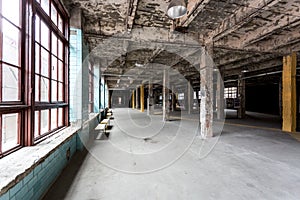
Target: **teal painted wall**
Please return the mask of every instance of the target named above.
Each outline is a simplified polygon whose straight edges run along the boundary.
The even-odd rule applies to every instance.
[[[7,192],[0,196],[0,200],[36,200],[41,199],[58,177],[66,166],[69,161],[66,156],[66,152],[70,149],[70,159],[74,155],[76,151],[80,151],[84,149],[85,143],[89,140],[91,132],[89,131],[94,129],[98,123],[97,117],[96,117],[90,121],[87,126],[75,133],[69,138],[61,144],[51,153],[45,158],[44,157],[42,161],[38,161],[38,164],[32,168],[30,172],[22,179],[11,188]]]

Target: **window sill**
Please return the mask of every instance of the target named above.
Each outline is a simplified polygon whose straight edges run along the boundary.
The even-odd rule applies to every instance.
[[[13,186],[32,171],[35,167],[41,163],[53,152],[62,144],[72,136],[80,130],[80,127],[68,127],[46,139],[38,144],[34,146],[28,147],[24,147],[17,151],[1,159],[0,160],[0,195],[4,194],[7,190]]]

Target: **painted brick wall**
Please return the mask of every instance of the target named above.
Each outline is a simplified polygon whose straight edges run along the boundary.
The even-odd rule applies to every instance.
[[[83,150],[85,144],[91,136],[90,137],[91,132],[88,130],[93,130],[97,126],[98,122],[98,117],[96,114],[93,119],[89,120],[83,128],[75,133],[69,138],[60,145],[52,152],[48,156],[37,162],[36,166],[30,169],[31,170],[23,179],[17,180],[16,184],[0,197],[0,200],[37,200],[41,198],[48,190],[69,162],[65,153],[69,150],[71,158],[77,150]]]

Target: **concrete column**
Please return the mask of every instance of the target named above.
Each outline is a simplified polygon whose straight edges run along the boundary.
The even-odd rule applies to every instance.
[[[296,54],[294,51],[291,55],[285,56],[283,58],[283,62],[282,83],[282,105],[283,103],[282,112],[282,119],[283,117],[282,125],[282,129],[283,131],[292,132],[296,131],[296,69],[297,59]]]
[[[132,101],[131,99],[132,103],[132,109],[136,108],[135,107],[135,91],[133,89],[132,94]]]
[[[188,109],[188,114],[191,114],[192,113],[193,105],[193,90],[192,86],[190,82],[188,82],[187,93],[187,104],[188,106],[187,111]]]
[[[197,106],[197,110],[199,110],[200,101],[199,96],[199,90],[194,91],[196,92]]]
[[[154,100],[153,87],[152,80],[149,80],[148,93],[148,105],[147,107],[148,115],[152,115],[154,112]]]
[[[108,90],[108,108],[112,108],[112,95],[113,91],[112,90]]]
[[[237,112],[238,118],[240,119],[245,118],[245,99],[246,101],[245,96],[245,79],[243,79],[243,74],[241,74],[239,75],[238,84],[238,92],[239,106]]]
[[[206,52],[205,47],[202,47],[201,53],[200,68],[200,87],[201,93],[200,114],[200,133],[202,138],[212,137],[213,135],[212,127],[213,123],[213,70],[213,63],[211,59],[210,60],[210,55]]]
[[[220,74],[217,77],[217,82],[216,97],[216,101],[217,115],[217,119],[224,119],[225,115],[225,111],[224,88],[224,81],[223,83],[224,74],[223,70],[220,70]]]
[[[144,112],[144,87],[143,83],[140,87],[140,111],[143,112]]]
[[[172,87],[172,112],[174,112],[176,108],[176,101],[175,88],[173,84]]]
[[[138,96],[139,98],[138,92],[138,88],[137,86],[136,91],[135,96],[136,94],[135,98],[136,96],[135,103],[135,107],[137,110],[139,106],[138,105],[139,99]]]
[[[164,70],[163,83],[163,121],[168,121],[170,117],[169,100],[169,73],[167,69]]]

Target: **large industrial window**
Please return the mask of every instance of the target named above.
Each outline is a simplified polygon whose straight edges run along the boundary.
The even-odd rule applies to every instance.
[[[68,34],[68,17],[59,0],[38,0],[34,1],[24,0],[5,0],[0,2],[0,157],[1,157],[23,146],[32,145],[44,136],[68,124],[67,113],[68,106],[67,97],[67,78]],[[26,10],[33,10],[33,18],[29,17],[29,13],[26,14]]]
[[[23,31],[21,18],[22,8],[22,3],[18,0],[12,0],[8,1],[0,1],[0,28],[1,32],[0,41],[0,157],[5,153],[21,146],[22,144],[20,132],[21,132],[21,122],[24,118],[23,109],[25,109],[22,105],[23,97],[21,94],[21,84],[23,80],[21,75],[24,71],[23,67],[21,64],[21,46],[22,40],[21,36]],[[9,7],[12,9],[5,9]]]
[[[64,121],[66,103],[67,71],[67,26],[67,21],[63,18],[55,1],[45,0],[37,0],[35,6],[36,6],[35,25],[35,43],[34,47],[35,51],[35,109],[35,126],[34,135],[35,139],[38,139],[44,135],[53,131],[61,127],[65,124]]]
[[[227,87],[229,88],[224,88],[224,98],[236,98],[237,96],[237,87]]]

